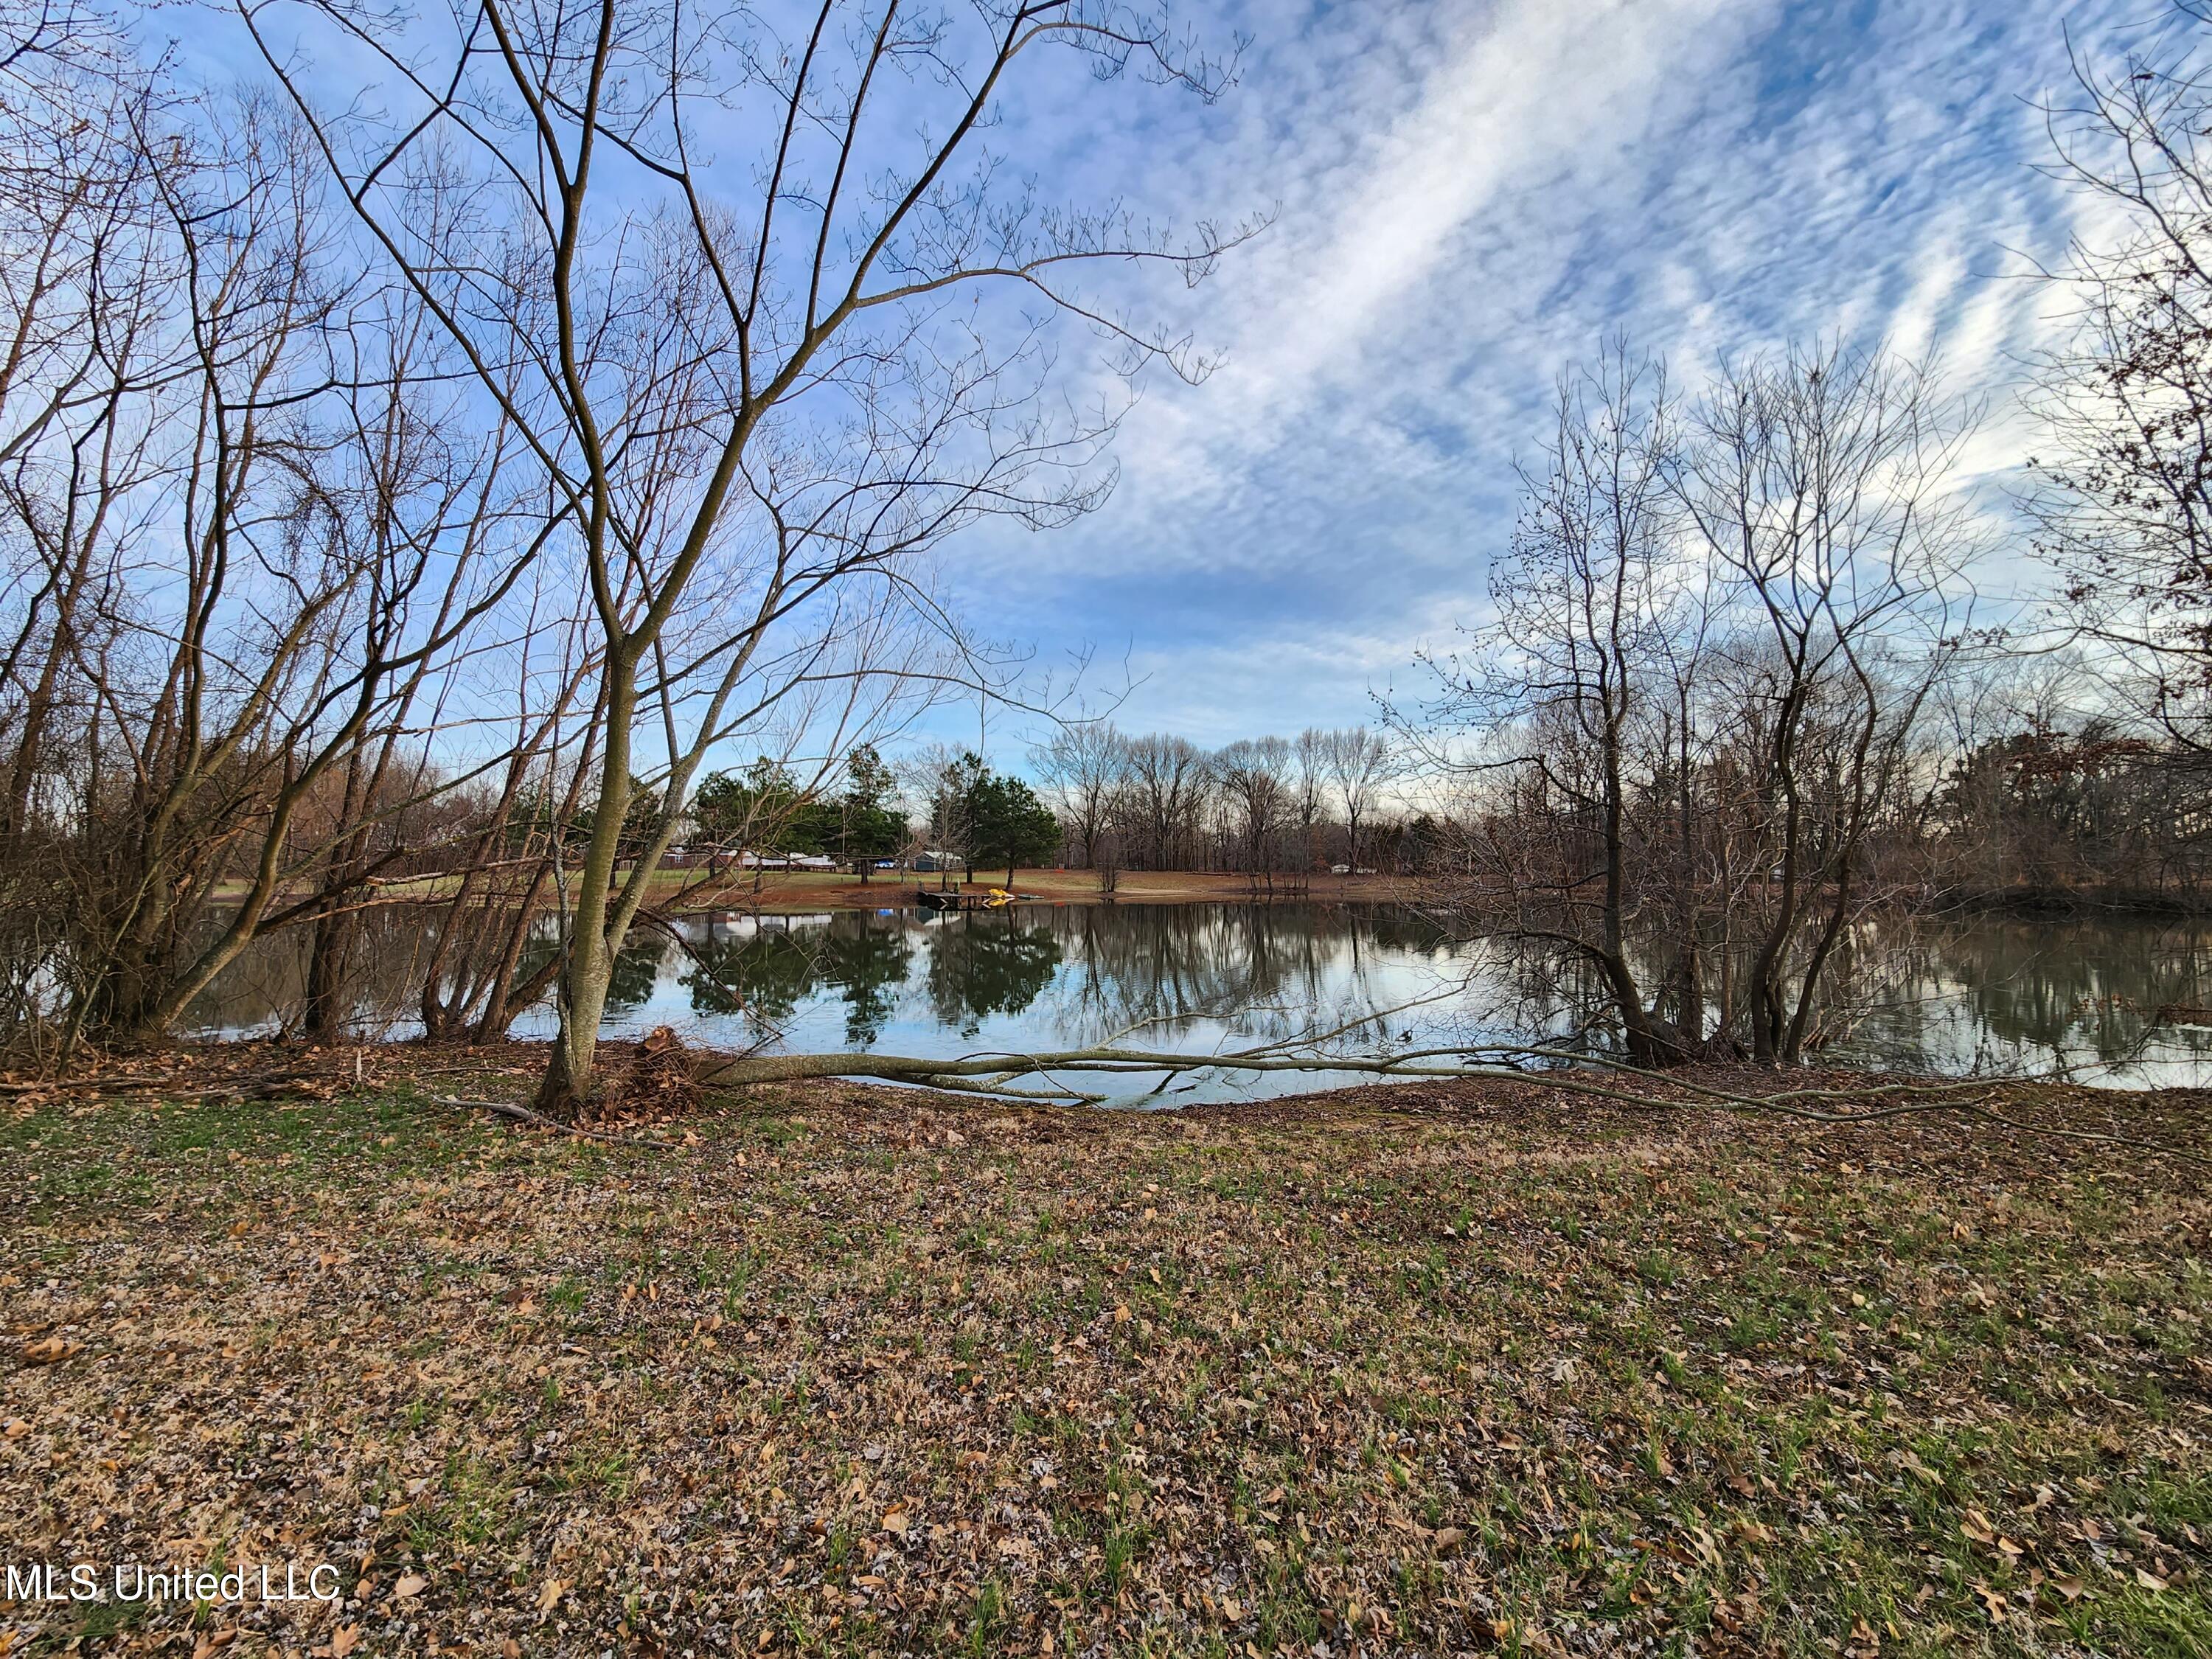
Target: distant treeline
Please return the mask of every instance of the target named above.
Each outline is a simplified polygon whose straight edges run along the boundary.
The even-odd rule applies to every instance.
[[[1364,728],[1304,731],[1294,738],[1270,736],[1237,741],[1210,752],[1170,733],[1124,734],[1108,722],[1069,726],[1032,753],[1031,761],[1060,818],[1066,863],[1109,872],[1121,869],[1304,872],[1336,866],[1414,870],[1426,867],[1439,844],[1440,829],[1432,814],[1407,810],[1391,797],[1397,785],[1412,783],[1406,753],[1382,732]]]

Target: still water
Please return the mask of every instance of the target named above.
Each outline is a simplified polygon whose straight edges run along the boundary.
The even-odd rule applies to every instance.
[[[932,1056],[1077,1048],[1106,1042],[1204,1053],[1311,1036],[1364,1020],[1346,1040],[1363,1047],[1558,1040],[1574,1029],[1575,985],[1525,951],[1452,937],[1433,920],[1407,908],[1306,904],[1031,907],[938,918],[909,910],[690,921],[683,942],[641,939],[622,956],[605,1030],[631,1036],[665,1024],[698,1045],[806,1051],[847,1048]],[[1917,1073],[2063,1075],[2118,1088],[2212,1083],[2212,927],[2132,921],[2045,922],[1984,919],[1958,925],[1868,927],[1854,952],[1853,1018],[1826,1045],[1822,1059]],[[226,1036],[279,1032],[296,1016],[303,967],[297,938],[279,938],[223,977],[194,1011],[198,1030]],[[374,928],[357,1024],[367,1037],[410,1035],[409,986],[428,945],[416,921],[392,911]],[[1158,1098],[1168,1103],[1292,1092],[1359,1079],[1355,1075],[1222,1072],[1199,1074]],[[518,1036],[549,1035],[551,1012],[541,1009],[517,1024]]]

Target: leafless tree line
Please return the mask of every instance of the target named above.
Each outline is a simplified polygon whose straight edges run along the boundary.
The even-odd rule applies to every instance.
[[[337,1028],[365,908],[399,899],[434,913],[420,1005],[433,1035],[492,1035],[550,991],[562,1015],[540,1103],[566,1111],[586,1092],[613,954],[659,902],[656,872],[708,755],[722,745],[837,758],[901,726],[945,688],[995,690],[997,665],[966,636],[929,556],[945,537],[988,514],[1049,526],[1095,507],[1111,476],[1094,465],[1118,414],[1113,397],[1045,398],[1067,331],[1106,345],[1109,380],[1153,363],[1198,375],[1187,341],[1127,319],[1128,283],[1080,289],[1086,270],[1159,269],[1194,282],[1243,231],[1205,225],[1175,240],[1120,208],[1054,204],[1000,119],[1009,94],[1141,79],[1212,97],[1228,70],[1143,9],[1081,0],[988,0],[924,15],[884,0],[713,9],[600,4],[550,11],[482,0],[436,17],[365,12],[332,0],[242,0],[230,21],[261,71],[240,88],[185,88],[88,10],[11,8],[0,61],[0,855],[12,1039],[59,1060],[81,1042],[158,1037],[253,942],[282,927],[312,930],[308,1029]]]
[[[1380,728],[1306,729],[1293,739],[1273,735],[1240,740],[1210,752],[1169,733],[1129,735],[1103,721],[1068,724],[1031,753],[1034,766],[1062,823],[1068,863],[1111,875],[1123,868],[1297,874],[1334,866],[1365,867],[1386,840],[1395,852],[1402,837],[1394,822],[1386,839],[1377,818],[1393,805],[1391,787],[1403,777],[1401,754]]]

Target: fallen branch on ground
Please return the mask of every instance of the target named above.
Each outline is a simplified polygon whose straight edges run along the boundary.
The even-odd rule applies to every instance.
[[[1749,1095],[1690,1079],[1638,1070],[1620,1061],[1532,1046],[1462,1046],[1379,1054],[1294,1053],[1272,1043],[1245,1049],[1197,1054],[1097,1047],[1030,1054],[984,1053],[950,1058],[890,1055],[866,1052],[746,1056],[706,1066],[699,1080],[709,1087],[731,1087],[836,1078],[870,1079],[964,1095],[981,1095],[1024,1103],[1104,1105],[1115,1097],[1062,1082],[1065,1076],[1172,1077],[1204,1072],[1340,1073],[1389,1079],[1485,1080],[1532,1084],[1580,1097],[1638,1107],[1704,1104],[1730,1110],[1780,1115],[1832,1128],[1863,1126],[1897,1117],[1957,1111],[2014,1131],[2114,1146],[2209,1165],[2212,1157],[2130,1137],[2029,1121],[2002,1115],[1987,1103],[2002,1080],[1981,1079],[1936,1085],[1871,1080],[1863,1088],[1819,1087]],[[1569,1066],[1624,1072],[1692,1097],[1689,1100],[1611,1086],[1567,1073]],[[1468,1063],[1471,1054],[1522,1055],[1547,1061],[1553,1069],[1534,1072],[1500,1061]],[[1818,1103],[1870,1102],[1861,1111],[1832,1111]],[[1028,1079],[1042,1080],[1042,1088],[1013,1086]]]

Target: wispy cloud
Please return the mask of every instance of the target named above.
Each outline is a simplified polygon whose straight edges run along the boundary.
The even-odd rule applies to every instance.
[[[2033,169],[2044,153],[2035,98],[2066,75],[2062,22],[2082,40],[2137,15],[2140,6],[2030,0],[1637,0],[1563,7],[1553,0],[1254,7],[1248,21],[1259,42],[1242,87],[1216,112],[1146,118],[1143,153],[1170,158],[1129,185],[1165,211],[1221,213],[1275,199],[1278,224],[1201,292],[1195,326],[1230,362],[1202,388],[1154,387],[1122,433],[1123,485],[1109,509],[1062,536],[990,539],[968,552],[988,568],[1008,624],[1055,647],[1083,636],[1150,671],[1127,717],[1207,736],[1363,717],[1370,684],[1482,603],[1485,571],[1510,531],[1516,453],[1526,453],[1555,374],[1615,331],[1673,358],[1679,380],[1693,379],[1721,356],[1835,331],[1940,355],[1954,385],[1987,395],[1992,418],[1973,465],[2000,482],[2029,441],[2017,388],[2055,297],[2023,276],[2023,257],[2062,249],[2080,204]]]

